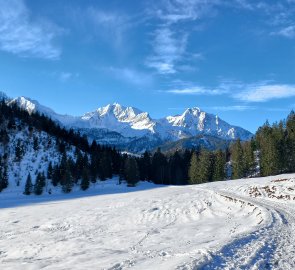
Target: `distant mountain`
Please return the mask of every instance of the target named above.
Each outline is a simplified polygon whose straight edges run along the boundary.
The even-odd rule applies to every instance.
[[[79,117],[58,114],[51,109],[39,104],[37,101],[23,97],[19,97],[10,101],[10,103],[16,103],[22,108],[26,110],[30,113],[37,111],[46,115],[68,128],[73,128],[88,136],[91,139],[95,139],[98,143],[112,145],[124,150],[136,152],[141,152],[153,149],[159,146],[186,139],[194,138],[193,141],[198,138],[204,140],[206,134],[206,140],[208,145],[216,145],[211,141],[216,138],[225,142],[238,139],[244,140],[248,140],[253,136],[250,132],[242,128],[236,126],[232,126],[215,115],[207,113],[196,107],[185,110],[181,115],[169,116],[159,119],[152,119],[149,114],[133,107],[126,107],[116,103],[105,106]]]

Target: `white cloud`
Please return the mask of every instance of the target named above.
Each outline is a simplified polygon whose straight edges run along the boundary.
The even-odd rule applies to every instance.
[[[293,97],[295,96],[295,85],[277,84],[267,84],[261,83],[263,84],[246,85],[244,90],[237,94],[234,94],[233,97],[240,100],[250,102],[263,102],[268,101],[274,99],[280,99],[284,98]]]
[[[179,89],[174,89],[166,91],[164,92],[178,95],[221,95],[226,93],[228,91],[224,89],[210,89],[202,87],[196,86],[192,87],[188,87]]]
[[[232,105],[230,106],[221,106],[207,107],[210,109],[218,111],[242,111],[251,110],[255,110],[256,108],[252,106],[242,105]]]
[[[173,74],[179,71],[191,71],[194,69],[187,63],[193,61],[191,60],[201,59],[202,55],[199,53],[187,53],[187,44],[191,27],[183,27],[186,22],[194,21],[211,12],[211,8],[220,0],[205,1],[207,0],[163,0],[158,2],[156,6],[150,13],[152,17],[161,20],[153,34],[153,39],[151,43],[153,48],[153,54],[147,58],[146,64],[148,67],[156,69],[161,74]]]
[[[186,49],[186,45],[188,36],[185,34],[180,34],[176,35],[176,33],[169,28],[163,27],[164,28],[157,29],[154,34],[153,47],[153,55],[147,59],[146,64],[148,67],[155,68],[159,73],[164,74],[172,74],[176,72],[175,64],[180,61],[184,54]]]
[[[295,97],[295,85],[289,84],[276,84],[271,81],[265,81],[249,84],[244,83],[235,81],[222,81],[220,84],[213,88],[211,88],[200,86],[195,86],[191,83],[180,81],[176,81],[174,85],[179,85],[182,87],[175,87],[170,90],[162,91],[161,92],[179,95],[226,95],[232,98],[245,102],[264,102],[275,99],[280,99],[284,98]],[[246,108],[249,106],[243,107],[239,106],[237,107],[228,107],[236,110]]]
[[[126,33],[129,28],[134,26],[135,23],[132,18],[124,14],[115,12],[108,12],[95,8],[91,7],[86,10],[85,15],[81,18],[82,20],[87,19],[93,24],[96,30],[95,32],[103,37],[114,45],[118,47],[124,46],[125,39]]]
[[[104,70],[107,71],[109,74],[109,72],[117,78],[128,83],[140,86],[141,85],[150,85],[153,81],[153,80],[152,76],[146,73],[142,72],[129,68],[122,68],[110,67]]]
[[[57,59],[60,57],[61,51],[54,43],[55,38],[61,33],[60,29],[47,21],[43,20],[33,21],[29,11],[25,5],[23,0],[0,0],[0,50],[27,57],[29,56],[47,59]]]
[[[60,75],[60,80],[63,82],[65,82],[72,78],[73,74],[69,72],[62,72]]]
[[[282,36],[288,38],[295,38],[295,25],[291,25],[281,29],[281,30],[272,33],[273,35],[277,35]]]

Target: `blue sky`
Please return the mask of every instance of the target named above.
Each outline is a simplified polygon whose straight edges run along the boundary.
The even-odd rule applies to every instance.
[[[286,117],[295,104],[295,0],[267,1],[234,0],[230,1],[214,0],[159,0],[155,1],[131,0],[52,0],[48,1],[32,0],[0,0],[0,90],[13,97],[22,95],[30,97],[60,113],[79,115],[109,103],[118,102],[124,105],[137,107],[148,112],[155,118],[181,113],[188,107],[199,107],[208,112],[217,114],[226,121],[246,128],[253,132],[268,119],[272,122]]]

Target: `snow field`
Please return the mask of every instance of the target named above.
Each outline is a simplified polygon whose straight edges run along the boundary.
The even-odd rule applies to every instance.
[[[195,186],[169,187],[156,186],[149,183],[141,183],[134,189],[116,185],[116,180],[97,184],[96,188],[83,193],[86,197],[80,197],[80,193],[65,195],[61,194],[39,197],[34,196],[22,197],[20,206],[12,207],[13,194],[7,195],[0,203],[0,240],[0,269],[179,269],[295,269],[294,260],[294,225],[294,200],[271,198],[265,193],[258,197],[252,197],[250,192],[255,186],[259,190],[266,186],[275,186],[277,192],[293,192],[289,189],[294,183],[294,174],[274,177],[220,182]],[[277,181],[283,177],[289,180]],[[21,196],[15,195],[15,199]]]

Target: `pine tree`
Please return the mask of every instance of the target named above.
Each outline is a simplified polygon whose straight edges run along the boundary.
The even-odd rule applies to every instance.
[[[15,160],[19,162],[22,158],[23,154],[23,148],[20,138],[19,140],[18,138],[17,143],[15,147]]]
[[[105,180],[108,178],[112,178],[112,166],[110,157],[108,153],[109,152],[104,151],[100,160],[99,167],[99,176],[100,180],[104,181]]]
[[[134,187],[139,180],[139,174],[138,167],[136,159],[132,157],[128,157],[125,162],[125,175],[128,186],[130,186]]]
[[[217,181],[224,180],[226,176],[225,173],[226,158],[225,153],[224,153],[220,150],[218,150],[215,154],[215,159],[213,171],[213,181]]]
[[[43,193],[43,189],[44,185],[41,173],[39,172],[37,175],[34,187],[34,194],[37,195],[41,195]]]
[[[81,182],[81,186],[80,184],[82,190],[84,190],[84,191],[88,189],[90,184],[89,177],[89,173],[87,169],[85,168],[84,168]]]
[[[52,177],[51,181],[53,186],[57,186],[60,181],[61,177],[61,171],[58,165],[56,165],[53,169]]]
[[[73,183],[73,179],[70,170],[69,164],[67,163],[65,168],[61,177],[62,177],[62,182],[61,180],[62,187],[62,191],[65,193],[70,193],[72,191]]]
[[[47,177],[48,179],[52,179],[53,175],[53,171],[52,162],[50,161],[48,166],[47,173]]]
[[[202,149],[200,154],[199,161],[199,178],[203,183],[206,182],[212,181],[213,171],[212,160],[210,152],[206,150]]]
[[[255,168],[255,164],[254,147],[253,149],[254,145],[253,140],[247,142],[245,142],[243,146],[244,164],[244,175],[247,176],[252,176],[254,172]]]
[[[8,176],[7,166],[5,164],[4,169],[4,170],[0,179],[0,192],[8,187],[9,183]]]
[[[232,178],[234,179],[238,179],[244,177],[245,168],[244,164],[244,160],[243,151],[240,139],[238,139],[233,145],[231,150],[232,167],[233,171]]]
[[[29,195],[31,194],[33,190],[33,186],[31,177],[30,173],[29,173],[26,181],[24,193],[25,195]]]
[[[164,184],[166,180],[167,174],[167,160],[164,154],[162,153],[160,148],[158,148],[156,152],[154,154],[152,158],[152,179],[154,183],[159,184]]]
[[[184,184],[184,176],[182,160],[180,155],[178,151],[177,151],[170,157],[168,166],[169,168],[169,182],[164,184],[166,184],[180,185]]]
[[[295,112],[293,111],[291,111],[287,118],[286,127],[286,163],[287,171],[290,172],[295,172]]]
[[[189,174],[188,172],[189,178],[189,184],[198,184],[202,183],[202,182],[199,177],[199,163],[198,158],[196,152],[194,152],[191,157],[189,169]]]

